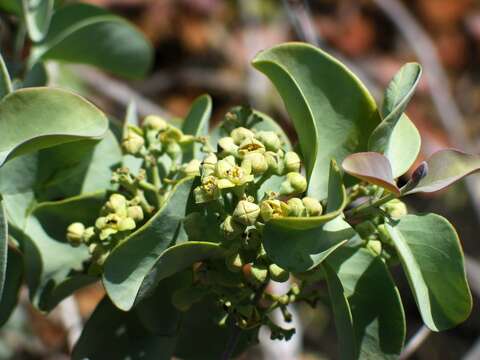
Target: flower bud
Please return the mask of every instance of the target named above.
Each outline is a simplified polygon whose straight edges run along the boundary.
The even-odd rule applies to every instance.
[[[399,219],[404,216],[408,214],[407,208],[405,203],[398,199],[393,199],[383,205],[383,207],[388,214],[394,219]]]
[[[132,218],[135,222],[140,222],[144,219],[144,215],[142,207],[138,205],[132,205],[134,206],[129,206],[127,209],[127,214],[128,218]]]
[[[166,131],[160,134],[161,143],[162,142],[173,142],[177,143],[181,140],[184,135],[182,131],[182,130],[179,129],[173,126],[169,126],[166,130]]]
[[[247,162],[248,162],[250,166],[253,173],[256,174],[262,174],[266,171],[268,170],[268,164],[264,155],[260,153],[254,152],[250,153],[247,153],[244,157],[242,163],[242,167],[247,166]]]
[[[123,217],[125,218],[121,218],[118,224],[118,231],[123,231],[132,230],[136,228],[136,225],[134,219],[129,217]]]
[[[288,215],[294,217],[302,217],[306,215],[306,210],[304,205],[301,199],[297,198],[293,197],[295,198],[292,198],[287,201],[288,209]]]
[[[176,160],[174,159],[178,159],[181,156],[182,152],[181,146],[177,143],[179,142],[170,141],[166,143],[165,151],[170,158]]]
[[[268,269],[271,279],[277,282],[286,282],[289,278],[289,272],[287,271],[275,264],[270,264]]]
[[[150,129],[160,131],[160,132],[166,130],[168,126],[168,124],[164,119],[159,116],[153,115],[149,115],[144,119],[143,124],[143,126]]]
[[[238,147],[235,143],[233,139],[230,137],[223,137],[218,141],[218,145],[221,150],[221,152],[228,155],[232,155],[236,156],[238,151]]]
[[[93,226],[89,226],[91,227],[86,228],[84,232],[82,237],[84,242],[87,244],[89,244],[93,239],[95,235],[95,229]]]
[[[286,180],[281,184],[280,193],[282,195],[297,194],[305,192],[307,188],[307,182],[304,176],[298,173],[294,172],[287,173]]]
[[[254,225],[260,213],[260,209],[258,205],[252,202],[246,200],[242,200],[238,202],[238,203],[233,213],[234,220],[238,222],[247,226]]]
[[[266,149],[274,152],[280,149],[281,147],[281,141],[279,137],[275,132],[271,131],[260,131],[256,134],[256,138],[265,145]]]
[[[191,161],[184,166],[182,170],[183,172],[186,176],[196,176],[200,175],[200,167],[201,163],[200,161],[196,159],[192,159]]]
[[[209,153],[204,159],[202,162],[201,167],[201,175],[203,176],[207,176],[211,175],[215,172],[216,168],[216,165],[218,161],[217,156],[213,153]]]
[[[284,170],[284,162],[281,158],[279,154],[271,151],[267,151],[264,155],[267,162],[269,171],[270,171],[275,174],[279,175],[283,174]]]
[[[285,167],[287,172],[299,172],[300,170],[301,164],[301,160],[297,153],[292,151],[288,151],[285,155]]]
[[[260,207],[260,211],[262,219],[266,222],[275,217],[282,216],[283,216],[287,213],[284,211],[288,209],[285,203],[283,203],[279,200],[274,199],[272,200],[265,200],[261,202]]]
[[[85,228],[83,224],[79,222],[75,222],[68,226],[67,231],[67,236],[66,234],[67,239],[71,245],[75,247],[80,246],[83,240],[83,235],[85,231]]]
[[[380,224],[382,225],[378,225],[377,228],[379,239],[383,242],[387,244],[392,244],[393,241],[389,232],[386,228],[384,224]]]
[[[251,139],[255,137],[255,134],[250,130],[244,127],[238,127],[233,130],[230,134],[230,136],[233,140],[236,145],[240,145],[243,141],[247,139]]]
[[[233,221],[232,215],[231,217],[230,215],[225,218],[225,220],[221,223],[220,228],[226,238],[229,239],[233,238],[243,233],[244,229],[238,222]]]
[[[121,216],[125,216],[126,215],[127,203],[127,199],[123,195],[115,193],[116,194],[112,194],[103,209],[106,214],[111,213],[115,213]]]
[[[374,255],[381,255],[382,251],[382,244],[380,241],[376,240],[369,240],[366,245],[366,246],[369,250],[373,252]]]
[[[309,197],[303,197],[302,201],[306,209],[308,216],[319,216],[323,213],[323,208],[320,202],[316,199]]]
[[[145,142],[142,131],[132,126],[127,126],[126,132],[122,142],[122,146],[126,153],[133,155],[137,155],[144,146]]]

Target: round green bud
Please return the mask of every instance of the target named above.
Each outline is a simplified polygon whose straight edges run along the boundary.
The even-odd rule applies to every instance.
[[[149,115],[144,119],[143,124],[143,126],[150,129],[159,131],[163,131],[167,129],[169,125],[168,124],[164,119],[159,116],[153,115]]]
[[[295,198],[291,198],[287,201],[288,209],[288,215],[294,217],[304,217],[306,214],[306,209],[301,199],[297,198],[293,197]]]
[[[110,196],[108,201],[107,202],[104,207],[104,212],[108,214],[109,213],[115,213],[121,216],[125,216],[126,215],[127,203],[127,199],[123,195],[115,193]]]
[[[378,235],[381,241],[387,244],[392,244],[392,240],[393,241],[389,232],[384,224],[377,226]]]
[[[100,230],[104,229],[107,225],[107,218],[103,216],[98,218],[97,219],[95,223],[95,227]]]
[[[128,217],[125,217],[121,218],[118,224],[118,231],[125,231],[132,230],[136,228],[136,224],[133,218]]]
[[[83,235],[85,231],[85,227],[82,223],[78,222],[77,222],[70,224],[67,229],[67,236],[66,234],[67,239],[72,246],[76,247],[81,245],[83,240]]]
[[[128,126],[122,142],[122,147],[126,153],[133,155],[137,155],[144,146],[145,142],[142,132],[130,126]]]
[[[224,154],[236,156],[238,151],[238,147],[235,143],[232,137],[223,137],[218,141],[218,145],[221,150]]]
[[[274,152],[280,149],[282,144],[281,145],[281,141],[279,137],[275,132],[271,131],[259,131],[256,135],[257,139],[264,144],[266,149]]]
[[[166,144],[165,151],[170,158],[176,160],[174,159],[178,159],[181,156],[182,152],[181,146],[178,143],[178,142],[171,141]]]
[[[264,155],[267,162],[269,171],[270,171],[275,174],[279,175],[283,174],[284,170],[284,162],[280,155],[278,152],[266,151]]]
[[[254,152],[250,152],[252,153],[247,153],[244,157],[242,163],[242,167],[247,166],[249,165],[245,164],[248,162],[250,166],[253,173],[256,174],[262,174],[266,171],[268,170],[268,165],[267,161],[265,157],[262,153]]]
[[[238,127],[233,130],[230,134],[230,136],[233,140],[236,145],[240,145],[243,141],[247,139],[251,139],[255,137],[255,134],[250,130],[244,127]]]
[[[285,168],[287,172],[299,172],[300,170],[301,164],[301,160],[297,153],[292,151],[288,151],[285,155],[284,162],[285,160]]]
[[[375,255],[381,255],[382,251],[382,244],[380,241],[376,240],[369,240],[366,245],[369,250]]]
[[[84,242],[87,244],[89,244],[93,239],[95,235],[95,229],[93,226],[89,226],[91,227],[86,228],[84,232],[82,237]]]
[[[260,213],[260,207],[256,204],[252,202],[246,200],[242,200],[238,202],[238,203],[233,213],[233,219],[238,222],[242,224],[247,226],[254,225]]]
[[[302,201],[306,209],[308,216],[319,216],[323,213],[323,208],[320,202],[316,199],[309,197],[303,197]]]
[[[201,162],[197,159],[193,159],[185,165],[182,170],[185,175],[188,176],[196,176],[200,175],[200,170]]]
[[[307,188],[307,182],[304,176],[296,172],[291,172],[287,174],[286,179],[281,185],[280,192],[281,195],[299,194],[305,192]]]
[[[244,263],[239,253],[235,253],[226,257],[225,260],[226,267],[232,272],[239,272],[241,271],[244,264]]]
[[[271,279],[277,282],[286,282],[289,278],[289,272],[287,271],[275,264],[270,264],[268,269]]]
[[[386,203],[383,207],[388,214],[394,219],[399,219],[404,216],[408,214],[407,208],[405,203],[398,199],[393,199]]]
[[[134,206],[129,206],[127,209],[127,216],[132,219],[136,222],[140,222],[144,219],[144,215],[142,207],[138,205],[132,205]]]

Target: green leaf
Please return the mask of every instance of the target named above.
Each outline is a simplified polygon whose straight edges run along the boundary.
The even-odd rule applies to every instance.
[[[384,154],[390,162],[392,169],[393,178],[397,178],[406,173],[415,162],[420,151],[421,145],[421,138],[419,132],[413,123],[406,114],[403,114],[393,130],[390,136],[388,148],[386,149]]]
[[[208,136],[209,125],[212,109],[212,98],[208,95],[202,95],[194,101],[188,114],[183,123],[182,129],[185,134],[197,136]],[[192,144],[189,148],[184,151],[183,157],[183,161],[186,162],[196,158],[200,158],[201,152],[200,150],[201,146],[200,144]]]
[[[6,280],[4,286],[4,291],[0,303],[0,327],[4,325],[8,320],[13,311],[17,305],[19,296],[19,292],[22,284],[24,269],[22,256],[20,252],[12,247],[8,247],[8,258],[6,272]]]
[[[340,345],[348,349],[341,349],[342,359],[396,359],[402,350],[405,337],[405,318],[400,295],[390,275],[386,266],[380,257],[372,255],[368,250],[361,248],[356,249],[352,248],[342,247],[329,256],[325,263],[328,284]],[[354,338],[352,338],[352,332],[349,312],[350,310],[353,323]],[[348,302],[343,301],[342,291]],[[335,272],[339,279],[334,277]]]
[[[0,142],[0,166],[13,157],[37,150],[68,142],[85,139],[97,139],[103,137],[108,127],[108,121],[104,114],[89,102],[77,95],[60,89],[42,88],[31,88],[14,91],[0,101],[0,132],[2,136]]]
[[[37,63],[30,69],[25,76],[23,83],[21,85],[22,88],[36,87],[40,87],[47,86],[49,78],[48,75],[45,64],[43,63]]]
[[[362,83],[340,62],[324,52],[310,45],[301,43],[286,43],[261,52],[253,60],[253,66],[270,78],[280,94],[291,117],[299,138],[309,182],[308,195],[321,199],[327,197],[328,187],[328,170],[331,159],[341,162],[347,155],[367,149],[367,141],[370,134],[380,121],[378,111],[374,100]]]
[[[422,69],[420,65],[416,63],[407,63],[399,70],[390,83],[385,91],[384,100],[381,111],[383,120],[372,133],[369,140],[369,150],[371,151],[383,153],[387,151],[389,147],[392,133],[410,100],[421,77]]]
[[[111,187],[111,175],[113,170],[121,165],[122,159],[122,153],[119,144],[111,131],[107,131],[106,136],[100,141],[84,140],[60,145],[40,151],[38,155],[38,174],[35,187],[38,201],[63,198],[105,190]]]
[[[392,238],[424,322],[432,331],[442,331],[457,325],[465,320],[470,314],[472,307],[472,299],[466,278],[463,255],[459,239],[452,225],[444,218],[435,214],[427,214],[425,215],[408,215],[402,218],[395,224],[387,224],[387,228]]]
[[[170,360],[175,346],[175,338],[170,336],[161,336],[150,333],[143,327],[140,321],[134,312],[124,312],[116,308],[106,296],[99,304],[85,325],[84,329],[80,338],[74,348],[72,354],[72,359],[77,360],[83,359],[98,360],[108,359],[129,360]]]
[[[0,193],[0,300],[3,296],[3,291],[6,277],[7,267],[8,240],[8,230],[7,217],[5,209],[3,203]]]
[[[54,0],[21,0],[22,4],[22,10],[23,16],[29,37],[34,42],[38,42],[44,39],[48,31],[54,7]]]
[[[0,53],[0,100],[7,95],[12,92],[12,85],[9,73],[7,67],[5,63],[2,55]]]
[[[335,218],[340,215],[346,205],[347,200],[345,188],[343,184],[341,171],[333,159],[330,166],[330,174],[328,186],[329,186],[327,208],[325,214],[320,216],[306,217],[279,217],[273,218],[270,222],[277,225],[292,229],[302,230],[306,230],[314,228]]]
[[[132,78],[139,78],[145,75],[151,66],[153,55],[152,47],[141,33],[128,22],[100,8],[91,5],[75,3],[60,8],[53,16],[47,37],[33,48],[31,62],[32,64],[43,60],[57,60],[65,62],[88,64],[108,71],[116,75]]]
[[[196,262],[212,258],[217,257],[223,254],[224,250],[219,244],[210,242],[203,242],[190,241],[175,245],[165,250],[158,258],[143,281],[137,295],[135,303],[148,296],[160,281],[192,265]]]
[[[393,177],[392,170],[389,160],[382,154],[375,152],[362,152],[358,153],[352,154],[345,158],[342,163],[342,167],[344,171],[353,176],[369,183],[377,185],[399,196],[400,192]]]
[[[268,256],[279,266],[292,272],[304,272],[320,264],[325,258],[342,245],[356,233],[340,216],[336,218],[318,226],[307,230],[301,230],[288,228],[269,222],[265,225],[264,232],[264,246]]]
[[[334,317],[338,340],[338,346],[340,353],[340,359],[355,359],[358,351],[351,310],[348,300],[342,285],[334,269],[326,261],[321,265],[327,282],[330,300]]]
[[[20,16],[22,12],[22,6],[20,1],[16,0],[2,0],[0,3],[0,9],[1,9],[7,12],[15,15]]]
[[[90,195],[80,196],[60,201],[43,203],[33,208],[26,220],[25,229],[15,229],[14,236],[20,243],[24,254],[26,267],[26,278],[29,289],[30,296],[35,305],[42,309],[49,308],[61,300],[61,294],[68,294],[72,291],[65,291],[65,287],[72,289],[71,279],[82,274],[84,261],[90,257],[85,246],[75,248],[66,242],[66,229],[70,223],[79,221],[85,224],[93,224],[105,200],[104,192]],[[87,282],[72,280],[78,285],[84,286]],[[65,285],[64,282],[71,282]]]
[[[443,189],[462,179],[464,177],[480,170],[480,156],[464,153],[460,151],[452,149],[444,149],[435,153],[426,161],[427,169],[426,176],[422,178],[415,188],[406,192],[406,194],[410,194],[420,192],[427,192],[425,193],[435,192]]]
[[[129,236],[111,252],[104,265],[103,282],[108,295],[115,305],[121,309],[127,311],[133,306],[144,279],[149,273],[159,256],[174,243],[182,221],[185,216],[187,202],[193,182],[193,178],[186,178],[178,183],[162,207],[148,222]]]

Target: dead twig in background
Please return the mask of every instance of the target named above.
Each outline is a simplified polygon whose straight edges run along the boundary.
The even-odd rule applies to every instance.
[[[408,342],[400,355],[399,359],[401,360],[405,360],[407,359],[416,352],[416,351],[428,337],[431,333],[431,330],[424,325],[412,336],[412,337]]]

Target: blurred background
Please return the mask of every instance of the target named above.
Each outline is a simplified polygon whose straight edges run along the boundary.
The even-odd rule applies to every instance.
[[[193,99],[203,93],[211,94],[214,101],[214,122],[220,120],[229,107],[239,104],[251,105],[274,116],[294,139],[295,135],[279,97],[264,77],[250,66],[250,60],[260,50],[284,41],[308,41],[330,52],[347,64],[364,82],[380,103],[385,86],[404,62],[419,61],[424,67],[423,79],[406,112],[422,134],[422,151],[418,162],[443,147],[455,147],[480,154],[480,0],[167,0],[89,0],[85,2],[103,6],[133,22],[152,42],[156,54],[154,66],[149,76],[142,81],[126,82],[88,68],[56,65],[54,82],[79,91],[112,115],[122,119],[128,101],[135,99],[140,115],[157,113],[173,119],[185,116]],[[455,329],[441,333],[431,333],[423,327],[412,296],[402,272],[394,273],[403,299],[407,318],[409,341],[404,359],[480,359],[480,238],[480,175],[443,193],[407,199],[410,210],[416,212],[433,211],[449,218],[458,230],[467,258],[467,269],[475,303],[473,312],[469,320]],[[67,303],[46,318],[25,304],[0,333],[0,359],[67,359],[69,344],[83,318],[87,318],[103,295],[99,286],[79,291],[76,304]],[[269,343],[244,355],[243,359],[337,359],[335,329],[328,308],[320,303],[315,311],[305,307],[297,308],[302,336],[298,335],[291,344]],[[65,318],[65,313],[70,314],[67,306],[78,306],[79,318]],[[282,355],[275,354],[275,349],[281,349]]]

